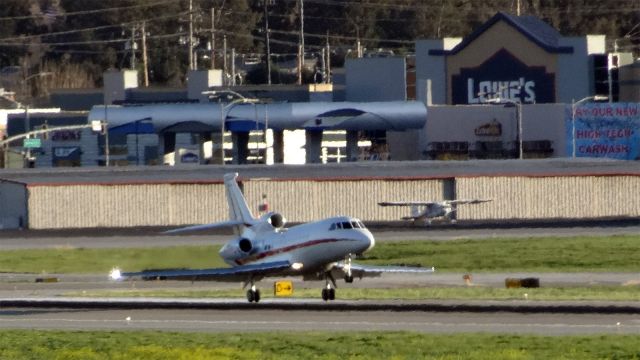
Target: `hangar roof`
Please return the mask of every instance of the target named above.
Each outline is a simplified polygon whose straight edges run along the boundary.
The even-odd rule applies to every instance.
[[[33,186],[95,185],[198,183],[204,184],[222,182],[223,174],[230,172],[238,172],[241,179],[312,179],[316,180],[417,179],[492,176],[528,176],[532,177],[621,175],[640,176],[640,162],[599,159],[534,159],[530,160],[492,160],[385,162],[376,161],[334,164],[292,165],[223,165],[194,165],[175,167],[148,166],[142,167],[21,169],[17,170],[6,169],[0,171],[0,181],[8,181]]]

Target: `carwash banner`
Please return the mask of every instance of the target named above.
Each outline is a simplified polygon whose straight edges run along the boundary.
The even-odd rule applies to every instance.
[[[565,121],[567,145],[567,154],[572,155],[574,150],[574,143],[576,157],[595,157],[633,160],[640,159],[640,103],[587,103],[576,106],[574,114],[572,105],[568,105],[565,109]],[[575,131],[573,126],[575,123]]]

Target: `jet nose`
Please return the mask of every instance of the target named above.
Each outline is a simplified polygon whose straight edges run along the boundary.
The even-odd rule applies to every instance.
[[[366,241],[368,245],[365,251],[368,251],[372,249],[375,245],[375,241],[374,237],[371,232],[367,231],[366,230],[365,236],[366,234]]]
[[[374,247],[375,243],[375,241],[373,235],[367,230],[365,231],[359,232],[358,241],[358,249],[357,253],[361,254],[369,250]]]

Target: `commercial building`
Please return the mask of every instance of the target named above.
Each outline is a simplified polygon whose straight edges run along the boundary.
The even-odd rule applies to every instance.
[[[106,121],[109,125],[108,136],[86,132],[82,144],[48,144],[45,138],[35,166],[77,165],[178,164],[307,163],[380,159],[402,160],[567,157],[611,157],[621,159],[638,159],[639,130],[637,66],[630,54],[606,52],[606,37],[599,35],[566,37],[541,20],[531,16],[516,16],[500,12],[464,38],[417,40],[414,55],[347,59],[344,70],[333,74],[334,83],[305,86],[223,86],[221,70],[191,71],[186,89],[161,89],[139,87],[137,72],[128,70],[107,72],[103,91],[75,95],[73,105],[84,102],[88,120]],[[55,151],[82,156],[69,162],[55,160]],[[73,94],[56,93],[51,98],[57,101]],[[594,100],[606,96],[608,104],[590,104]],[[19,114],[10,116],[18,123],[25,123]],[[69,149],[78,145],[86,148],[78,153]],[[8,131],[15,133],[20,126],[10,125]],[[619,134],[614,142],[606,134]]]
[[[607,157],[621,159],[636,159],[639,155],[636,145],[640,139],[637,134],[640,127],[640,97],[631,96],[631,81],[626,80],[632,71],[630,54],[607,53],[605,35],[593,35],[566,37],[541,20],[532,16],[516,16],[500,12],[466,37],[416,41],[416,94],[428,104],[429,120],[421,135],[420,147],[422,158],[435,159],[571,157]],[[598,98],[606,100],[607,104],[592,104]],[[604,133],[616,135],[614,139]]]

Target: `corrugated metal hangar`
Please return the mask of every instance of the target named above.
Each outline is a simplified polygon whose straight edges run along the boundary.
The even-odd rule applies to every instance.
[[[293,166],[279,165],[267,167],[255,165],[176,168],[162,168],[76,169],[64,171],[18,171],[2,173],[0,184],[0,224],[4,228],[26,227],[36,229],[156,226],[173,226],[221,221],[227,219],[227,208],[221,176],[227,172],[238,172],[249,205],[255,212],[266,197],[270,208],[283,214],[290,222],[297,223],[339,214],[355,216],[366,222],[396,221],[407,214],[408,209],[378,207],[377,201],[427,201],[460,198],[486,198],[494,201],[469,207],[459,207],[457,220],[491,221],[543,219],[584,219],[640,217],[640,199],[636,191],[640,186],[640,163],[617,161],[573,161],[547,160],[490,160],[459,162],[427,161]]]

